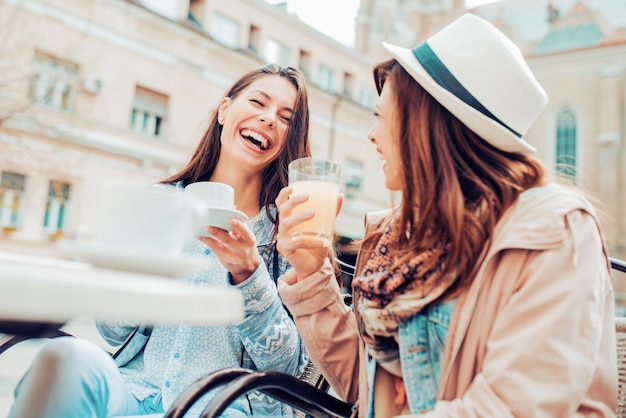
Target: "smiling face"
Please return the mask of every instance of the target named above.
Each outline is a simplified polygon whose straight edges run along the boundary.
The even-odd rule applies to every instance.
[[[223,126],[220,139],[222,145],[220,158],[227,158],[230,162],[237,163],[242,167],[246,166],[260,172],[272,162],[281,153],[285,146],[290,122],[295,104],[297,93],[295,86],[285,78],[277,75],[268,75],[255,81],[233,98],[224,98],[219,106],[218,119]]]
[[[398,122],[396,104],[394,99],[395,95],[393,88],[392,83],[386,82],[383,87],[378,101],[376,105],[376,120],[368,133],[368,137],[371,142],[376,145],[376,150],[384,162],[383,169],[385,176],[385,186],[391,190],[401,190],[403,182],[402,179],[402,166],[398,144],[397,124]]]

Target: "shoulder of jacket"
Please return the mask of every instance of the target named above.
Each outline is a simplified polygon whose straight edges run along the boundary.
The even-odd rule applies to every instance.
[[[572,235],[576,233],[572,228],[568,219],[576,213],[583,213],[589,215],[589,221],[595,222],[597,228],[600,229],[592,206],[585,197],[580,194],[557,185],[549,185],[524,192],[513,206],[509,208],[498,222],[492,236],[490,253],[494,253],[503,248],[513,248],[542,249],[557,248]]]
[[[384,209],[384,210],[369,212],[365,214],[365,227],[375,226],[379,225],[392,214],[393,209]]]

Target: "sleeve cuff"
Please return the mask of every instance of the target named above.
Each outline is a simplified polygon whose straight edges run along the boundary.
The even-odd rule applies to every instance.
[[[251,274],[249,278],[237,285],[232,285],[232,280],[229,273],[229,283],[235,288],[241,290],[244,300],[244,308],[246,316],[261,313],[268,309],[276,298],[277,294],[276,286],[269,276],[265,263],[260,262],[256,270]]]
[[[317,272],[306,278],[296,281],[296,275],[293,269],[289,271],[279,278],[278,283],[278,290],[283,302],[294,316],[308,315],[319,311],[334,303],[336,299],[341,297],[339,286],[333,273],[333,269],[329,260],[326,260],[322,268]]]

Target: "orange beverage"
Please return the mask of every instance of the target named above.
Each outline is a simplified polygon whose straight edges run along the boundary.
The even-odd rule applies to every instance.
[[[297,225],[293,228],[292,239],[297,240],[320,240],[328,245],[332,243],[341,176],[341,168],[336,161],[307,157],[292,161],[289,165],[289,184],[293,190],[293,195],[304,194],[310,196],[307,201],[296,206],[292,213],[297,214],[311,209],[314,214],[312,218]]]
[[[295,214],[310,210],[314,211],[314,217],[302,223],[295,227],[292,235],[293,239],[310,239],[321,240],[328,244],[332,242],[339,190],[339,185],[335,182],[331,182],[315,180],[305,180],[296,182],[289,184],[293,189],[293,194],[308,194],[309,200],[295,207],[292,213]]]

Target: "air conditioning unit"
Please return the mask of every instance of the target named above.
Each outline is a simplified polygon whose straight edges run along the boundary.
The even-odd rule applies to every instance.
[[[94,75],[88,75],[83,78],[83,89],[88,92],[94,94],[100,93],[104,87],[104,83],[103,79]]]

